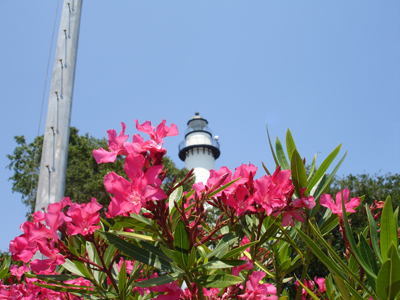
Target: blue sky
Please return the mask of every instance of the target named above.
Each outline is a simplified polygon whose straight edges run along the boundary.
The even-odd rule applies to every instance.
[[[107,129],[115,128],[119,132],[121,120],[126,123],[128,135],[136,133],[133,120],[159,122],[163,118],[177,125],[181,133],[185,132],[187,122],[197,109],[207,120],[214,134],[219,136],[221,156],[216,162],[217,168],[225,165],[232,169],[243,163],[252,163],[261,168],[261,160],[270,168],[274,166],[267,141],[265,125],[268,121],[271,137],[279,136],[283,142],[287,128],[291,130],[301,155],[310,162],[315,153],[319,152],[318,164],[339,144],[343,143],[341,156],[348,150],[348,156],[337,174],[342,175],[364,173],[399,173],[400,167],[400,117],[400,1],[235,1],[231,0],[173,1],[113,1],[85,0],[83,7],[71,125],[98,138],[106,136]],[[20,234],[19,226],[24,220],[26,209],[21,203],[19,194],[11,194],[11,184],[7,179],[13,174],[4,168],[8,163],[6,156],[15,148],[14,135],[24,135],[30,143],[37,134],[46,68],[57,1],[49,1],[0,1],[0,62],[1,135],[3,144],[0,150],[0,185],[2,189],[0,220],[3,229],[0,240],[0,250],[7,250],[9,241]],[[185,165],[178,159],[178,145],[183,138],[183,134],[165,140],[168,155],[181,167]],[[43,134],[50,81],[47,86],[41,129]],[[50,73],[54,60],[52,55]]]

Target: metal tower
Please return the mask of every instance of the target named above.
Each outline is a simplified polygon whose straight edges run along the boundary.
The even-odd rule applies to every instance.
[[[73,93],[80,24],[82,5],[82,0],[64,0],[59,30],[52,77],[47,114],[43,145],[35,210],[38,211],[52,203],[59,202],[64,196],[66,173],[68,150],[70,125]]]
[[[195,182],[201,182],[206,183],[209,176],[209,170],[215,169],[215,161],[220,155],[220,147],[217,136],[213,139],[211,130],[208,126],[208,121],[202,117],[201,117],[197,111],[194,116],[187,123],[188,127],[185,133],[185,140],[179,144],[179,156],[182,161],[185,161],[185,167],[190,170],[194,167],[194,171],[196,179]]]

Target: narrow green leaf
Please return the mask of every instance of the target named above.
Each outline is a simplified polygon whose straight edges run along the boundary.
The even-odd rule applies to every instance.
[[[173,282],[177,280],[185,274],[183,273],[171,273],[173,274],[169,274],[162,276],[158,277],[149,279],[144,281],[135,282],[133,285],[141,288],[156,286],[158,286]]]
[[[312,178],[315,170],[316,160],[318,153],[314,155],[310,169],[310,171],[307,179],[308,183]]]
[[[262,165],[267,174],[267,175],[271,175],[271,174],[263,162],[262,161]]]
[[[352,287],[347,283],[345,283],[348,290],[350,291],[353,298],[353,299],[358,300],[364,300],[364,298]]]
[[[342,259],[336,252],[325,240],[321,234],[317,229],[317,228],[312,225],[310,221],[309,220],[310,227],[313,232],[317,238],[325,247],[328,251],[330,255],[337,264],[341,266],[344,270],[346,272],[350,275],[350,278],[352,278],[368,293],[371,297],[373,296],[371,292],[365,284],[360,279],[358,275],[348,266],[346,264]],[[353,257],[353,255],[350,259],[350,261],[355,257]]]
[[[304,165],[302,160],[299,154],[295,148],[294,150],[291,159],[291,172],[293,184],[295,188],[296,193],[299,198],[301,197],[301,189],[307,187],[307,177]],[[309,195],[306,191],[305,196]]]
[[[137,232],[138,231],[148,231],[157,233],[158,231],[153,225],[146,222],[142,222],[141,220],[133,219],[135,218],[120,216],[118,216],[113,219],[117,222],[115,223],[118,224],[124,227],[128,228],[133,229]]]
[[[174,207],[175,209],[174,203],[179,201],[181,198],[183,194],[183,188],[184,187],[180,186],[171,193],[168,199],[169,207],[169,212],[172,213],[173,209]]]
[[[179,220],[179,221],[176,227],[174,235],[174,246],[176,251],[179,256],[180,264],[182,264],[181,267],[186,268],[188,263],[189,245],[189,241],[185,225],[182,220]]]
[[[230,268],[242,265],[247,263],[247,261],[243,260],[215,260],[199,266],[192,270],[193,272],[201,269],[202,270],[208,270],[221,269]]]
[[[328,233],[336,227],[339,223],[339,219],[337,215],[336,214],[332,214],[330,209],[326,209],[326,212],[328,212],[329,218],[327,218],[320,228],[321,234],[324,235]]]
[[[366,262],[375,274],[377,275],[379,271],[375,256],[368,243],[363,235],[361,235],[360,238],[359,246],[361,255]],[[373,290],[376,291],[376,280],[373,278],[367,273],[366,274],[367,278]]]
[[[342,280],[346,281],[346,277],[342,274],[343,270],[339,268],[339,267],[335,261],[334,261],[323,252],[318,245],[315,244],[305,233],[300,230],[296,228],[298,231],[298,233],[310,249],[325,266],[339,276]]]
[[[216,247],[216,248],[207,254],[207,257],[210,258],[214,257],[220,258],[226,254],[230,247],[232,245],[237,242],[238,239],[234,236],[234,234],[230,232],[222,238],[220,242]]]
[[[377,278],[377,276],[367,264],[359,252],[358,248],[354,240],[352,231],[348,221],[347,213],[346,212],[345,203],[343,195],[343,190],[341,195],[342,199],[342,204],[343,220],[345,225],[346,231],[346,235],[355,256],[357,260],[361,266],[365,271],[367,273],[375,279]]]
[[[179,272],[183,270],[181,270],[163,257],[160,256],[152,252],[150,248],[143,249],[133,244],[128,242],[117,236],[111,233],[105,232],[99,232],[99,234],[111,244],[118,248],[122,252],[130,257],[143,263],[165,271],[172,272]]]
[[[395,225],[394,217],[393,212],[391,200],[390,196],[388,196],[385,203],[382,213],[381,220],[380,243],[381,249],[381,256],[384,263],[388,257],[388,250],[392,242],[394,243],[396,248],[398,247],[398,231]]]
[[[36,277],[45,281],[48,280],[52,280],[57,282],[61,282],[76,279],[82,277],[78,275],[65,274],[61,274],[63,275],[36,275]]]
[[[120,300],[126,300],[126,292],[127,278],[126,265],[125,261],[124,261],[121,266],[119,275],[118,276],[118,285]]]
[[[279,164],[274,151],[271,141],[268,128],[268,125],[266,125],[267,134],[270,147],[272,155],[276,165],[275,169],[278,168]]]
[[[139,234],[134,232],[118,231],[114,231],[110,230],[109,232],[111,233],[115,233],[117,235],[133,239],[136,239],[141,240],[154,242],[155,241],[162,241],[161,239],[155,238],[151,236]]]
[[[73,273],[82,277],[86,277],[74,263],[74,262],[70,261],[69,259],[65,259],[65,263],[61,265],[63,266],[63,267],[72,273]],[[74,261],[76,262],[78,261]]]
[[[240,246],[229,251],[220,258],[222,259],[227,259],[239,254],[243,253],[246,249],[258,243],[258,241],[254,241],[249,243],[248,243],[242,246]]]
[[[318,297],[309,289],[299,280],[296,281],[307,291],[307,292],[311,297],[312,299],[316,300],[320,300],[320,298]]]
[[[336,284],[336,286],[339,291],[341,295],[343,300],[351,300],[349,292],[347,290],[345,282],[336,274],[331,272],[331,274]]]
[[[367,204],[365,204],[365,211],[367,212],[368,222],[369,222],[370,234],[371,242],[376,256],[380,264],[382,265],[383,261],[382,260],[381,252],[379,246],[379,240],[378,240],[376,224],[374,219]]]
[[[276,149],[276,153],[278,161],[283,170],[288,170],[289,168],[289,164],[287,160],[281,143],[278,137],[276,137],[276,141],[275,145]]]
[[[312,178],[309,184],[307,189],[307,193],[309,193],[313,187],[325,173],[329,167],[340,151],[342,143],[338,147],[333,150],[323,162],[316,172],[314,176]]]
[[[363,235],[360,235],[360,252],[363,258],[368,265],[375,274],[378,274],[379,270],[376,260],[375,256],[369,245],[367,241]]]
[[[386,259],[381,268],[378,274],[377,281],[377,292],[378,296],[382,299],[389,300],[391,299],[391,291],[390,287],[392,284],[391,276],[392,274],[392,264],[390,259]]]
[[[219,188],[210,194],[209,193],[209,197],[213,197],[214,196],[220,192],[224,190],[233,184],[241,178],[242,177],[240,177],[233,180]]]
[[[190,254],[188,260],[188,264],[187,269],[188,269],[192,268],[196,261],[197,257],[197,252],[195,247],[193,246],[190,252]]]
[[[296,149],[296,146],[293,138],[291,133],[289,129],[287,129],[286,138],[286,146],[289,159],[289,161],[291,160],[291,156],[293,152],[294,149]]]
[[[242,278],[228,274],[223,274],[225,275],[209,275],[196,277],[195,276],[194,281],[204,287],[209,288],[223,288],[231,286],[242,282]]]
[[[391,262],[391,267],[392,273],[390,277],[391,277],[390,293],[392,295],[392,299],[395,299],[396,297],[400,291],[400,259],[395,247],[394,243],[392,243],[389,249],[388,254],[389,258]]]

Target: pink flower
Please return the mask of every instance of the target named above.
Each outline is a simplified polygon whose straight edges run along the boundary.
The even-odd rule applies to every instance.
[[[113,172],[106,175],[104,182],[107,192],[114,194],[115,196],[109,206],[109,215],[112,217],[123,214],[127,212],[132,213],[139,213],[140,209],[147,199],[158,200],[166,198],[166,195],[160,187],[161,181],[158,177],[163,167],[162,165],[153,166],[147,169],[146,174],[142,170],[145,164],[145,159],[142,155],[131,153],[125,160],[125,171],[131,181],[127,180]]]
[[[230,206],[235,208],[237,215],[238,216],[246,211],[250,211],[255,212],[256,210],[252,205],[254,201],[253,196],[250,196],[247,189],[243,186],[238,186],[235,193],[235,198],[232,193],[228,198],[226,204]]]
[[[80,205],[74,202],[70,207],[67,213],[71,218],[72,222],[67,224],[67,234],[72,235],[80,234],[84,236],[89,234],[93,234],[96,229],[100,229],[101,225],[97,225],[100,221],[100,215],[97,211],[101,209],[102,205],[101,206],[94,197],[90,202],[86,204],[84,203]]]
[[[256,191],[255,196],[255,202],[261,206],[268,216],[272,213],[281,209],[287,205],[287,201],[291,196],[294,190],[294,187],[290,178],[290,170],[281,171],[279,166],[272,176],[264,176],[257,180],[255,182]]]
[[[103,163],[114,162],[119,154],[127,155],[129,154],[125,146],[125,143],[129,136],[125,134],[126,125],[121,121],[122,129],[118,137],[114,129],[107,131],[109,139],[108,147],[110,152],[105,150],[101,148],[97,150],[93,150],[93,155],[96,160],[97,164]]]
[[[322,277],[320,278],[315,277],[314,280],[314,282],[318,284],[318,287],[321,294],[325,292],[326,290],[325,282],[325,278]]]
[[[159,296],[153,299],[162,300],[179,300],[181,295],[183,292],[178,283],[178,281],[174,281],[174,282],[158,286],[150,287],[149,289],[154,292],[163,293],[167,293],[158,295]],[[159,276],[156,274],[152,274],[157,276],[151,277],[153,278]]]
[[[18,280],[20,280],[21,276],[25,273],[30,271],[30,269],[26,266],[25,262],[19,269],[17,265],[12,265],[9,270],[12,275],[17,277]]]
[[[330,209],[331,209],[332,213],[337,214],[341,220],[342,217],[343,219],[342,202],[341,191],[339,191],[336,196],[336,203],[334,203],[331,196],[327,194],[323,194],[320,199],[320,201],[321,205]],[[349,197],[349,193],[350,193],[348,189],[344,189],[343,191],[343,195],[345,204],[345,208],[347,213],[351,212],[352,213],[357,212],[353,209],[356,208],[360,203],[360,199],[359,197],[353,198],[349,201],[348,202]]]
[[[266,283],[259,285],[259,281],[267,275],[261,271],[256,271],[251,275],[249,277],[249,281],[246,282],[246,293],[238,297],[249,300],[259,300],[263,299],[270,300],[278,300],[278,297],[273,295],[276,295],[276,288],[271,284]]]
[[[166,125],[165,127],[166,120],[163,119],[161,123],[158,125],[156,129],[152,126],[150,121],[147,121],[140,125],[139,124],[137,119],[133,120],[136,124],[136,128],[140,131],[148,134],[153,141],[157,144],[159,144],[163,145],[163,138],[167,136],[175,136],[179,134],[177,127],[175,124],[171,124],[170,128],[169,129]]]

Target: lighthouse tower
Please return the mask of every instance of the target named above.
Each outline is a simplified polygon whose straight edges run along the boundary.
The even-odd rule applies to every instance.
[[[182,161],[185,161],[185,167],[189,170],[193,168],[196,178],[195,182],[201,182],[206,183],[209,176],[209,170],[215,169],[215,161],[220,155],[220,148],[217,135],[214,139],[212,133],[208,125],[208,121],[202,117],[201,117],[197,111],[194,116],[187,123],[188,127],[185,133],[185,140],[179,144],[179,156]]]

